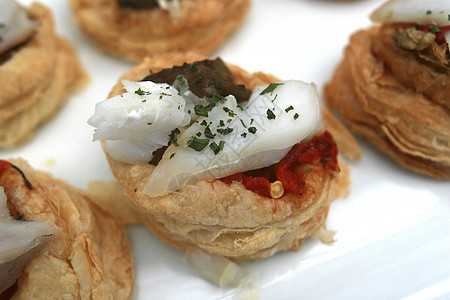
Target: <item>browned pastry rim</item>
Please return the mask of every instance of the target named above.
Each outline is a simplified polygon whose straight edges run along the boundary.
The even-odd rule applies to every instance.
[[[12,53],[11,58],[0,65],[0,148],[14,147],[30,138],[38,126],[54,115],[63,104],[71,92],[81,88],[87,80],[87,76],[81,67],[75,51],[69,43],[55,34],[52,12],[42,5],[34,3],[28,10],[30,17],[40,22],[38,31],[31,39]]]
[[[92,1],[88,0],[71,0],[72,7],[83,31],[94,40],[100,49],[131,61],[139,62],[146,56],[172,51],[194,51],[205,54],[209,54],[222,44],[225,39],[241,24],[250,7],[250,0],[200,0],[180,1],[181,8],[179,14],[175,16],[162,9],[140,10],[120,7],[115,0]]]
[[[344,58],[337,68],[331,80],[325,87],[325,97],[328,105],[337,110],[345,123],[356,133],[365,137],[377,147],[407,168],[419,173],[442,179],[450,179],[450,112],[447,107],[450,98],[449,81],[449,76],[427,65],[422,66],[420,72],[428,74],[416,78],[413,86],[404,82],[405,78],[400,78],[396,75],[402,72],[402,68],[407,68],[403,71],[410,74],[420,67],[415,57],[401,55],[402,49],[393,54],[392,46],[380,46],[380,43],[390,43],[393,37],[387,35],[386,30],[392,32],[389,27],[374,26],[367,29],[358,31],[351,37],[349,45],[345,49]],[[436,90],[443,82],[447,84],[446,88],[433,93],[430,88],[432,84]],[[433,83],[428,78],[437,78]]]
[[[266,198],[246,189],[241,183],[228,185],[219,180],[202,181],[185,187],[166,196],[150,198],[143,190],[154,168],[154,165],[133,165],[121,162],[107,155],[112,171],[130,198],[144,222],[158,237],[177,248],[186,249],[192,246],[199,246],[209,252],[241,260],[264,258],[282,250],[298,249],[304,239],[312,235],[325,221],[330,203],[334,198],[334,193],[345,188],[349,181],[343,180],[336,184],[331,174],[318,163],[307,164],[303,168],[312,168],[311,172],[307,173],[305,177],[307,192],[300,200],[292,194],[288,194],[279,199]],[[148,58],[120,78],[139,81],[150,73],[157,72],[161,69],[205,59],[202,55],[191,53],[171,53]],[[226,64],[234,75],[237,84],[243,84],[250,89],[262,84],[266,85],[279,80],[275,77],[261,72],[251,74],[234,65]],[[120,82],[111,90],[110,97],[124,92]],[[342,172],[340,176],[346,177],[348,172]]]
[[[10,209],[22,213],[26,221],[32,220],[52,223],[58,228],[53,238],[41,252],[33,258],[31,262],[22,273],[16,284],[13,299],[45,299],[50,296],[56,299],[130,299],[133,293],[134,279],[133,262],[125,227],[117,222],[101,208],[94,204],[86,193],[46,173],[34,170],[24,160],[10,160],[23,171],[32,186],[31,190],[25,186],[23,178],[16,170],[11,169],[0,175],[0,186],[4,187]]]

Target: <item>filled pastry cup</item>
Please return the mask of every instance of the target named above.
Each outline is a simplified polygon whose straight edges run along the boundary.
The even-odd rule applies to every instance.
[[[389,6],[397,4],[389,1],[384,7],[373,14],[372,19],[380,23],[353,33],[345,50],[343,59],[337,67],[330,81],[325,87],[325,98],[329,107],[338,111],[343,121],[356,133],[366,138],[377,147],[405,167],[419,173],[442,179],[450,179],[450,116],[449,112],[450,100],[450,87],[449,48],[444,36],[450,27],[444,21],[439,25],[416,25],[415,20],[419,24],[425,24],[433,22],[432,16],[441,16],[440,12],[414,6],[410,6],[412,13],[407,9],[394,20],[385,19],[385,9],[393,9]],[[394,18],[401,9],[396,7],[393,14]],[[399,1],[401,5],[409,1]]]
[[[162,240],[179,249],[188,249],[195,246],[203,249],[208,252],[238,260],[259,259],[267,257],[279,251],[300,248],[303,241],[324,225],[331,201],[338,196],[342,196],[349,184],[347,167],[342,164],[340,169],[335,158],[317,159],[296,165],[294,172],[303,178],[304,184],[301,196],[287,192],[277,192],[277,183],[271,183],[271,192],[278,195],[259,193],[246,187],[238,178],[232,177],[195,180],[176,189],[157,196],[151,194],[151,190],[157,187],[148,186],[148,181],[155,177],[155,170],[161,162],[160,157],[143,164],[125,162],[110,155],[107,145],[108,141],[103,140],[102,144],[112,171],[146,226]],[[148,58],[121,77],[122,80],[140,81],[150,74],[155,74],[164,69],[188,64],[190,69],[206,57],[193,53],[169,53]],[[251,89],[261,85],[266,86],[279,80],[275,76],[260,72],[249,73],[234,64],[226,64],[236,84]],[[330,135],[319,130],[314,138],[310,137],[306,144],[322,139],[327,140],[330,151],[338,151]],[[109,96],[113,97],[124,93],[123,85],[120,81],[112,90]],[[169,148],[163,146],[164,156],[171,156]]]
[[[250,7],[250,0],[217,0],[133,1],[103,0],[101,1],[71,0],[71,4],[81,28],[89,37],[93,39],[100,49],[130,61],[139,62],[146,56],[163,53],[169,51],[194,51],[199,53],[208,54],[217,48],[240,26]],[[152,8],[138,7],[131,5],[125,6],[119,5],[119,2],[140,2],[144,4],[148,2],[167,2],[169,7],[165,9],[163,4]]]
[[[30,139],[39,126],[55,115],[71,93],[78,90],[86,83],[87,77],[79,62],[76,52],[68,42],[55,33],[53,18],[51,11],[41,4],[33,3],[26,11],[27,16],[35,25],[35,32],[26,40],[1,54],[0,65],[0,121],[0,147],[5,148],[13,147]]]
[[[49,297],[62,299],[64,298],[83,299],[87,298],[98,299],[112,298],[117,299],[131,299],[134,287],[134,279],[133,262],[126,231],[124,225],[117,222],[101,208],[93,203],[89,195],[63,181],[54,178],[49,174],[32,169],[24,160],[15,159],[7,162],[1,161],[0,185],[6,196],[10,216],[20,225],[37,223],[50,226],[45,235],[46,241],[39,251],[32,251],[33,257],[28,257],[28,262],[23,270],[15,283],[7,290],[2,286],[0,290],[13,299],[43,299]],[[10,259],[11,263],[5,264],[5,268],[17,265],[19,259]],[[16,248],[22,237],[17,232],[14,244]],[[2,226],[0,234],[4,236],[11,236]],[[7,254],[1,253],[3,258]]]

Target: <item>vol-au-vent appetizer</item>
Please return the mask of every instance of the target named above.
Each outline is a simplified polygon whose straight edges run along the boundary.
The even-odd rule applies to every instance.
[[[71,0],[71,5],[82,30],[91,38],[92,38],[100,49],[130,61],[140,62],[146,56],[172,51],[194,51],[205,54],[209,54],[217,48],[240,26],[250,7],[250,0],[112,0],[93,1],[87,0]]]
[[[34,3],[28,8],[21,7],[15,0],[0,0],[0,141],[0,148],[13,147],[29,139],[38,127],[56,113],[72,91],[79,89],[86,79],[86,75],[82,69],[74,49],[63,39],[55,33],[53,18],[49,9],[38,3]]]
[[[95,128],[94,139],[101,139],[112,170],[147,226],[164,241],[180,249],[197,246],[210,253],[241,260],[263,258],[282,250],[298,249],[303,241],[324,225],[331,201],[347,185],[347,181],[336,180],[342,176],[337,159],[337,147],[321,120],[321,112],[315,87],[311,84],[295,80],[280,81],[273,76],[259,72],[251,74],[234,65],[226,64],[219,58],[211,60],[193,53],[171,53],[148,58],[125,74],[111,92],[110,98],[97,104],[95,114],[87,121]]]
[[[442,179],[450,179],[450,51],[450,1],[444,0],[428,1],[424,0],[399,0],[387,2],[371,15],[374,25],[353,34],[345,51],[344,58],[337,68],[331,80],[325,88],[327,103],[339,112],[344,122],[356,133],[363,136],[402,165],[416,172]]]
[[[0,160],[0,299],[91,299],[131,299],[134,285],[133,262],[126,233],[125,227],[117,222],[102,209],[93,203],[90,196],[76,188],[43,172],[33,170],[24,160],[14,160],[8,161]]]

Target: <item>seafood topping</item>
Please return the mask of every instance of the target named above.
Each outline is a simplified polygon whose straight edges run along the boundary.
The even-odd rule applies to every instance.
[[[15,1],[11,0],[0,0],[0,55],[14,47],[19,45],[29,39],[36,31],[38,26],[38,22],[33,20],[28,17],[26,10]]]
[[[267,167],[279,162],[296,143],[306,142],[323,130],[317,93],[314,85],[295,80],[283,81],[256,87],[248,101],[238,102],[234,94],[223,96],[227,89],[221,90],[226,85],[221,83],[203,86],[202,90],[221,91],[222,95],[213,92],[197,95],[192,92],[185,73],[174,73],[167,80],[175,79],[172,85],[147,81],[137,82],[123,81],[127,93],[106,100],[97,104],[95,114],[87,122],[96,128],[93,139],[105,139],[106,150],[114,158],[131,164],[146,164],[151,160],[155,150],[165,148],[164,154],[154,170],[144,191],[153,197],[164,195],[199,181],[222,178],[237,173]],[[194,72],[202,63],[182,66],[190,72]],[[276,197],[283,194],[277,182],[274,186]]]
[[[192,92],[197,96],[201,98],[206,96],[210,98],[214,95],[219,95],[224,97],[230,95],[234,95],[238,102],[246,101],[250,98],[251,92],[242,85],[238,85],[234,83],[234,78],[232,74],[220,58],[213,60],[205,60],[189,64],[186,63],[181,66],[176,66],[169,69],[164,69],[158,73],[152,74],[144,78],[143,81],[150,81],[158,83],[173,83],[177,77],[182,76],[186,79],[190,90]]]
[[[440,45],[447,43],[449,50],[450,46],[449,40],[450,36],[450,0],[436,0],[432,1],[414,0],[390,0],[372,13],[370,17],[372,21],[385,24],[390,23],[407,23],[418,24],[414,27],[406,30],[402,29],[396,38],[400,46],[406,49],[413,50],[423,50],[429,46],[432,35],[436,43]]]
[[[317,94],[313,85],[298,81],[291,80],[272,84],[267,87],[257,87],[252,94],[248,103],[239,107],[236,100],[232,95],[220,99],[205,116],[201,116],[177,136],[177,146],[174,142],[167,148],[161,160],[154,170],[146,187],[146,192],[151,196],[160,196],[179,189],[186,185],[202,180],[215,179],[250,170],[266,167],[278,162],[286,155],[293,145],[308,139],[324,128],[320,120],[320,110]]]
[[[175,88],[167,84],[159,84],[148,81],[142,82],[132,82],[124,80],[123,84],[127,92],[99,103],[96,105],[95,114],[88,120],[89,124],[97,128],[94,134],[94,140],[101,139],[106,140],[106,149],[111,156],[119,160],[136,164],[146,164],[153,158],[153,152],[169,143],[171,133],[177,128],[182,128],[190,122],[191,118],[186,108],[186,101]]]
[[[24,269],[35,255],[39,253],[52,238],[56,230],[53,225],[47,223],[35,221],[23,221],[23,214],[19,214],[16,220],[11,216],[7,206],[7,199],[3,187],[0,187],[0,294],[14,284]]]

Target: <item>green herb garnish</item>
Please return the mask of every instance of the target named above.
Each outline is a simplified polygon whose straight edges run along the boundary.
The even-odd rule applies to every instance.
[[[233,128],[228,127],[224,129],[220,128],[217,129],[217,132],[223,135],[227,135],[233,131]]]
[[[193,136],[187,141],[186,146],[193,149],[197,151],[202,151],[209,143],[209,139],[200,139],[194,136]]]
[[[255,134],[257,130],[256,127],[249,127],[248,130],[250,133]]]
[[[294,109],[292,105],[290,106],[284,110],[286,111],[284,112],[288,113],[289,111]]]
[[[306,170],[305,169],[304,173],[308,173],[311,172],[312,169],[311,168]]]
[[[22,213],[21,213],[17,216],[17,220],[23,220],[23,219],[25,215]]]
[[[172,159],[176,154],[177,153],[172,153],[169,158],[170,159]]]
[[[222,127],[226,125],[225,124],[223,120],[220,120],[219,123],[218,127]]]
[[[431,10],[427,10],[426,15],[431,15],[432,13],[432,11]]]
[[[221,96],[214,94],[209,104],[205,106],[199,104],[195,105],[194,110],[196,114],[195,115],[208,117],[209,112],[214,108],[217,103],[223,99]]]
[[[195,79],[194,78],[194,83],[200,83],[202,80],[202,78],[200,77]]]
[[[267,118],[270,120],[277,118],[276,117],[272,110],[268,109],[266,113],[267,113]]]
[[[300,114],[296,113],[295,114],[293,117],[294,120],[298,119],[299,115]]]
[[[240,121],[243,127],[246,128],[247,128],[247,127],[242,119],[240,119]]]
[[[207,126],[204,131],[204,135],[208,138],[213,139],[215,136],[216,135],[212,133],[210,128],[211,127]]]
[[[272,83],[259,94],[262,95],[263,95],[267,93],[272,93],[275,89],[277,86],[285,84],[283,83]]]
[[[138,90],[135,91],[135,94],[142,96],[145,95],[150,95],[151,93],[147,91],[143,91],[139,86]]]
[[[179,146],[177,139],[178,137],[178,131],[177,133],[175,130],[173,139],[170,140],[171,143],[176,146]]]
[[[197,63],[195,62],[190,65],[190,70],[193,71],[197,69]]]
[[[223,151],[224,141],[220,141],[219,145],[218,145],[214,142],[212,142],[209,146],[216,156],[222,149]]]
[[[245,132],[240,135],[245,138],[246,138],[247,134],[247,132],[246,134]]]
[[[431,25],[427,28],[429,29],[433,32],[431,33],[442,33],[441,29],[437,26],[435,25]]]

